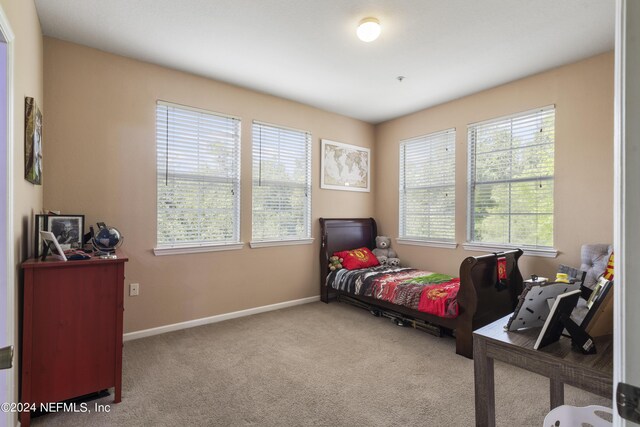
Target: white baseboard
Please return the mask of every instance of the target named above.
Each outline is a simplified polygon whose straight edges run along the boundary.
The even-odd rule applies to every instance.
[[[199,319],[162,326],[123,334],[123,340],[128,341],[147,337],[165,333],[190,328],[237,318],[299,305],[315,302],[320,300],[320,295],[311,297],[294,300],[232,312]]]

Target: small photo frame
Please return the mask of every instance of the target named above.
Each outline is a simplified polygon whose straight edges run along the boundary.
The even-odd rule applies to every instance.
[[[46,218],[46,230],[52,233],[58,243],[63,250],[76,249],[82,249],[82,241],[84,234],[84,215],[48,215]]]
[[[366,192],[370,192],[370,177],[371,173],[370,166],[370,149],[363,147],[322,139],[321,142],[321,188],[323,189]]]
[[[601,276],[598,280],[587,302],[587,306],[590,310],[594,304],[601,299],[604,295],[603,295],[608,289],[611,283],[610,281]]]
[[[48,231],[40,231],[40,235],[45,245],[45,249],[42,254],[43,258],[46,257],[48,251],[50,251],[53,257],[63,261],[67,261],[65,254],[54,234]]]
[[[612,293],[613,282],[608,280],[601,276],[598,280],[591,295],[587,301],[587,305],[589,309],[580,326],[589,332],[593,329],[598,322],[603,312],[603,309],[607,309],[607,299],[613,296],[608,294]]]
[[[35,217],[35,228],[34,257],[36,258],[40,257],[43,253],[45,247],[42,239],[40,235],[40,231],[47,231],[47,216],[49,215],[43,214],[36,214]]]
[[[557,296],[546,319],[541,331],[533,348],[536,350],[559,340],[565,327],[564,323],[560,320],[562,315],[570,316],[575,307],[582,292],[578,289]]]

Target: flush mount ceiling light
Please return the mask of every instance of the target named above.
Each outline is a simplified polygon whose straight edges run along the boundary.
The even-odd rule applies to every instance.
[[[366,18],[361,20],[358,26],[357,31],[357,35],[359,39],[365,42],[370,42],[376,40],[379,36],[381,32],[381,28],[380,23],[377,18]]]

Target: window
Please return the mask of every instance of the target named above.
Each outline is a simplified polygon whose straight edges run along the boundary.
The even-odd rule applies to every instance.
[[[455,242],[455,128],[423,136],[400,142],[400,209],[399,240],[414,241]]]
[[[258,122],[253,122],[253,174],[252,197],[252,247],[260,247],[262,242],[285,242],[310,243],[311,231],[311,136],[308,132],[284,128]]]
[[[201,247],[239,243],[240,182],[240,120],[192,108],[161,102],[157,102],[156,114],[157,168],[157,254],[163,254],[162,248]]]
[[[468,127],[469,147],[469,221],[468,238],[470,242],[513,245],[535,248],[553,248],[554,190],[554,134],[555,110],[552,106],[472,125]]]

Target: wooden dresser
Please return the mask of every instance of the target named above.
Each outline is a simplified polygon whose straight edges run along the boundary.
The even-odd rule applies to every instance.
[[[23,262],[24,280],[21,367],[21,404],[36,404],[58,402],[114,387],[114,404],[121,401],[123,319],[124,263],[129,260],[120,253],[117,259],[107,260],[97,258],[79,261],[60,261],[50,257],[46,260],[32,259]],[[30,425],[30,411],[24,411],[19,415],[23,427]]]

